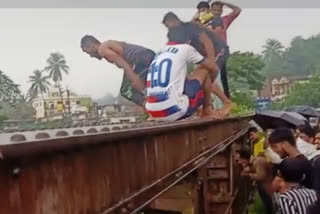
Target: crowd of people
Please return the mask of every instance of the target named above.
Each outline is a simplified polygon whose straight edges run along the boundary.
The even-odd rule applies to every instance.
[[[81,39],[81,47],[83,51],[100,60],[104,59],[124,70],[124,76],[120,92],[121,95],[131,101],[143,107],[153,119],[158,120],[173,121],[186,118],[197,113],[202,117],[216,118],[221,119],[228,115],[234,104],[230,101],[230,95],[227,77],[226,64],[229,53],[229,48],[227,44],[227,30],[233,21],[241,12],[240,8],[231,4],[219,1],[211,3],[203,1],[198,4],[196,15],[188,22],[183,22],[177,15],[172,12],[168,12],[164,17],[162,22],[168,29],[168,41],[164,48],[156,53],[148,48],[123,42],[111,40],[101,42],[93,36],[87,35]],[[222,16],[224,6],[229,7],[232,11],[229,15]],[[222,105],[213,105],[213,100],[211,94],[215,95],[214,100],[220,100]],[[196,64],[191,71],[188,71],[189,63]]]
[[[306,125],[298,126],[295,130],[287,128],[268,129],[263,132],[259,132],[257,128],[253,127],[249,129],[249,134],[250,146],[242,149],[236,153],[236,162],[242,169],[241,175],[250,178],[256,185],[257,191],[264,205],[265,210],[267,214],[316,214],[320,213],[320,139],[320,129],[316,132],[310,125]]]

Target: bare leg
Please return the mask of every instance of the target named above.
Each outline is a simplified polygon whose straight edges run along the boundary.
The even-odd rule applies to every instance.
[[[220,98],[224,106],[223,107],[221,110],[221,112],[224,116],[228,115],[231,110],[234,106],[234,103],[228,98],[220,87],[215,83],[214,82],[211,86],[211,91]]]
[[[189,79],[194,79],[198,80],[203,87],[204,95],[204,101],[202,115],[200,116],[205,117],[210,117],[218,119],[222,119],[222,115],[212,109],[211,94],[211,86],[212,82],[211,81],[210,76],[207,70],[202,67],[198,67],[188,78]]]
[[[203,107],[202,117],[212,117],[218,119],[222,119],[223,117],[223,115],[218,111],[212,109],[211,91],[211,87],[212,83],[210,79],[209,74],[206,79],[203,86],[204,90],[204,97],[205,95]]]

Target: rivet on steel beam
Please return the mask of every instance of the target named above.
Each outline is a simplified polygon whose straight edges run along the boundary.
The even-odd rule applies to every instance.
[[[26,141],[26,137],[25,136],[20,134],[16,134],[16,135],[11,136],[10,141],[13,142],[19,142]]]
[[[42,133],[38,133],[35,135],[35,139],[45,139],[50,138],[50,135],[49,134],[45,132],[40,132]]]
[[[73,131],[73,134],[76,135],[81,135],[85,134],[83,130],[78,129],[78,130]]]
[[[12,173],[11,171],[12,175],[16,175],[20,174],[21,170],[19,167],[15,167],[12,171]]]
[[[121,214],[125,214],[129,212],[128,211],[127,208],[121,208],[120,212]]]
[[[129,210],[133,210],[135,207],[134,208],[134,204],[135,203],[131,202],[129,203],[128,203],[127,207]]]
[[[89,128],[91,129],[88,129],[87,133],[90,134],[99,132],[96,130],[98,129],[93,128]]]
[[[116,127],[118,126],[112,128],[113,131],[121,130],[120,127]]]
[[[181,171],[175,174],[176,177],[181,177],[183,174]]]
[[[63,137],[68,136],[68,132],[64,131],[58,131],[55,136],[58,137]]]
[[[103,128],[99,131],[104,132],[110,132],[110,128],[106,127]]]

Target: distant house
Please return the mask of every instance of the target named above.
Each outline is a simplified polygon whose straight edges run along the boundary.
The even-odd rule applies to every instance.
[[[64,112],[71,113],[71,115],[76,116],[82,117],[90,112],[90,108],[92,107],[92,101],[91,97],[87,96],[80,96],[70,91],[68,96],[67,93],[63,93],[62,98],[59,94],[59,89],[53,86],[48,92],[38,96],[32,100],[32,105],[35,119],[41,119],[45,118],[54,119],[61,119]]]
[[[276,100],[280,100],[284,98],[293,92],[296,84],[301,84],[306,83],[310,80],[311,76],[280,76],[278,77],[274,77],[270,79],[266,82],[265,86],[260,92],[260,97],[267,98],[269,98],[274,101]]]

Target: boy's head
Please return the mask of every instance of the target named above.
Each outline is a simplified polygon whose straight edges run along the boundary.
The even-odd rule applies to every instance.
[[[202,12],[209,12],[210,11],[210,7],[209,3],[205,1],[201,1],[197,6],[198,11],[199,13]]]
[[[285,148],[289,146],[290,147],[291,146],[295,147],[295,139],[293,134],[291,130],[287,128],[278,128],[272,132],[268,140],[270,146],[272,150],[276,153],[282,158],[284,158],[288,156],[288,153],[287,153]]]
[[[259,138],[259,133],[257,128],[256,127],[252,127],[250,128],[249,128],[248,132],[249,136],[249,140],[254,143],[258,142]]]
[[[299,184],[304,180],[306,175],[305,176],[306,169],[308,162],[302,159],[296,158],[288,158],[284,160],[283,160],[279,166],[278,167],[278,174],[277,176],[280,180],[280,185],[281,189],[285,190],[287,189],[289,185],[287,184]]]
[[[313,128],[309,125],[301,125],[303,126],[298,126],[297,131],[297,133],[298,137],[307,142],[313,144],[315,136],[315,133]]]
[[[201,1],[203,2],[200,2],[197,6],[199,16],[198,18],[201,23],[204,24],[211,20],[213,16],[210,9],[209,3],[207,2]]]
[[[250,151],[246,150],[247,149],[243,149],[239,151],[239,159],[238,163],[243,167],[245,167],[250,163],[250,159],[251,155]]]

